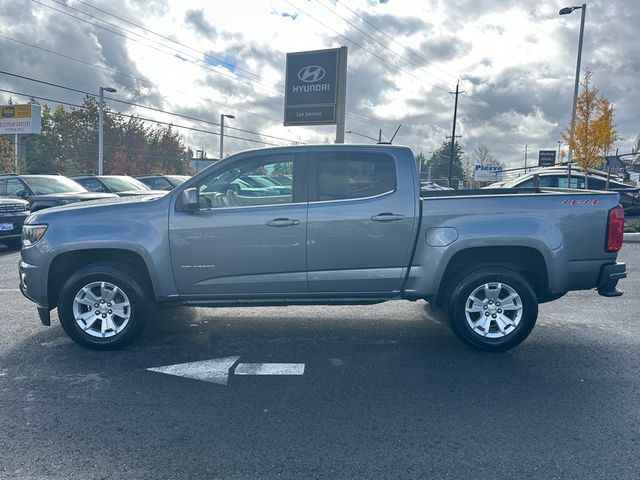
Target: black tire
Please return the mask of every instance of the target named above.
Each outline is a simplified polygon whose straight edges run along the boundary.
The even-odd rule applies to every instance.
[[[151,305],[143,287],[143,283],[131,269],[123,265],[111,263],[96,263],[84,267],[73,273],[63,286],[58,297],[58,314],[62,327],[72,340],[85,347],[95,350],[114,350],[122,348],[134,341],[143,331],[146,316]],[[106,337],[98,336],[97,328],[102,328],[102,317],[112,312],[111,310],[91,315],[85,326],[93,321],[92,327],[86,330],[81,327],[74,314],[74,305],[76,297],[84,287],[95,286],[88,290],[100,288],[95,285],[103,282],[109,287],[113,286],[120,290],[112,289],[109,293],[117,292],[111,301],[129,315],[125,323],[124,316],[118,317],[116,312],[108,316],[109,320],[113,319],[113,325],[123,329],[117,333],[113,328],[105,332]],[[91,314],[92,306],[87,307],[84,303],[77,303],[76,308],[80,310],[82,315]],[[101,303],[102,297],[98,297],[99,308],[111,307],[111,303],[107,301]]]
[[[518,273],[506,268],[490,267],[468,272],[458,277],[452,284],[448,304],[448,315],[451,328],[459,339],[474,349],[495,352],[508,350],[518,345],[527,338],[535,325],[538,313],[538,302],[535,294],[528,281]],[[500,299],[505,300],[514,293],[518,296],[511,302],[504,302],[513,308],[500,309]],[[466,313],[467,306],[472,310],[483,309],[479,312],[474,311]],[[473,292],[476,300],[470,299]],[[475,329],[469,322],[476,324]],[[495,295],[498,300],[492,300]],[[486,291],[491,292],[487,296]]]

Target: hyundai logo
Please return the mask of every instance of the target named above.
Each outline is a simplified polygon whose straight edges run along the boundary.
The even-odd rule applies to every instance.
[[[326,73],[324,68],[320,66],[314,65],[309,65],[304,67],[299,70],[297,75],[300,80],[306,83],[310,83],[317,82],[324,78]]]

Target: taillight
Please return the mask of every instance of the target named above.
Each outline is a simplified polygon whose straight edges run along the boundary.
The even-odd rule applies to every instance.
[[[624,227],[624,212],[622,207],[615,207],[609,211],[608,216],[606,243],[606,252],[617,252],[622,248]]]

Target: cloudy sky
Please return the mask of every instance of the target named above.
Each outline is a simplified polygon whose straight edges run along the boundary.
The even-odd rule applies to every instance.
[[[99,86],[117,88],[108,104],[115,110],[199,130],[179,129],[192,150],[206,150],[209,158],[218,158],[220,113],[235,115],[225,123],[225,154],[269,144],[333,142],[335,126],[283,127],[285,53],[347,46],[349,50],[346,129],[367,136],[389,138],[401,123],[395,142],[428,155],[451,135],[455,84],[460,79],[457,134],[464,151],[469,152],[483,144],[510,168],[523,166],[525,145],[533,162],[539,149],[557,149],[561,134],[570,120],[581,10],[559,17],[558,9],[573,5],[555,1],[465,0],[209,0],[0,0],[4,20],[0,26],[0,101],[24,102],[26,98],[10,91],[78,105],[84,94],[22,78],[15,75],[96,94]],[[614,105],[614,119],[621,138],[617,145],[622,153],[629,152],[640,131],[640,55],[637,48],[640,13],[632,0],[601,0],[588,3],[582,65],[594,71],[593,83]],[[346,134],[346,142],[370,142],[362,136]]]

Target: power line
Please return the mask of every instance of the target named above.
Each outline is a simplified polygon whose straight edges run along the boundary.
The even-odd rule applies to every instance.
[[[104,30],[113,34],[143,45],[170,57],[175,59],[176,55],[130,37],[125,34],[115,31],[103,26],[43,3],[37,0],[31,0],[32,2],[40,5],[72,18]],[[239,82],[253,87],[252,83],[258,83],[253,80],[237,74],[235,76],[229,75],[186,58],[178,57],[180,59],[216,74]],[[186,53],[152,40],[150,40],[134,32],[129,31],[123,28],[101,19],[66,5],[56,0],[49,0],[65,6],[65,7],[79,12],[85,15],[96,19],[104,23],[114,26],[123,31],[160,45],[165,48],[168,48],[183,55],[188,55],[194,57]],[[282,95],[281,91],[272,88],[272,91],[278,95]],[[245,79],[245,82],[239,79]]]
[[[75,0],[78,2],[90,8],[117,19],[158,37],[193,51],[207,58],[210,58],[218,62],[256,77],[262,80],[266,80],[264,78],[257,74],[242,68],[206,53],[193,48],[167,36],[158,33],[138,24],[100,8],[82,0]],[[279,83],[272,84],[279,88],[283,88],[283,85]],[[56,0],[51,0],[57,3],[62,3]]]
[[[435,75],[424,70],[421,66],[417,65],[399,54],[388,47],[340,15],[321,2],[321,0],[315,0],[323,7],[378,44],[414,67],[432,75],[442,81],[443,79]],[[364,18],[352,9],[347,6],[344,2],[340,2],[341,5],[394,43],[400,46],[406,51],[430,65],[437,68],[445,74],[450,75],[449,73],[437,67],[425,58],[414,51],[405,47],[383,31],[383,30],[373,24]],[[480,113],[487,119],[490,124],[506,137],[509,136],[500,127],[495,124],[492,119],[485,114],[481,106],[471,94],[467,92],[468,96],[476,105]]]
[[[430,65],[448,75],[452,75],[451,74],[439,68],[425,58],[414,51],[405,47],[382,30],[364,18],[352,9],[347,6],[344,2],[340,2],[341,5],[394,43],[400,46],[406,51]],[[367,36],[386,49],[390,51],[395,55],[404,60],[411,65],[427,73],[429,73],[421,67],[401,56],[347,20],[330,9],[319,0],[315,0],[325,8],[330,11]],[[501,129],[492,119],[485,114],[481,106],[471,94],[467,91],[467,96],[475,103],[479,111],[493,127],[506,137],[509,135]],[[443,81],[443,79],[431,73],[436,78]]]
[[[157,124],[208,134],[217,136],[221,133],[202,129],[157,120],[138,116],[130,115],[130,117]],[[5,89],[0,89],[1,92],[10,93],[10,94],[22,96],[26,98],[32,98],[58,104],[70,106],[86,110],[88,107],[60,100],[29,94],[22,92],[18,92]],[[278,144],[240,137],[230,135],[225,133],[225,138],[231,138],[244,141],[261,144],[274,146],[278,146]],[[115,114],[124,117],[129,117],[129,115],[119,114]]]
[[[511,141],[515,142],[515,140],[495,123],[484,111],[483,108],[473,95],[469,94],[467,95],[472,101],[474,103],[477,110],[492,126],[506,138]]]
[[[205,53],[168,37],[158,33],[143,26],[109,12],[100,8],[96,7],[85,1],[81,0],[75,0],[80,3],[100,12],[115,18],[126,23],[158,37],[164,39],[188,49],[206,57],[211,58],[218,62],[242,71],[263,80],[265,79],[257,74],[245,69],[240,68],[236,65],[226,62],[223,60]],[[129,31],[120,27],[81,11],[77,9],[73,9],[91,17],[112,25],[125,31]],[[280,88],[279,94],[283,94],[284,86],[280,83],[276,83],[272,85]],[[365,118],[379,122],[386,123],[378,118],[360,115]],[[72,8],[57,0],[50,0],[56,3],[66,6],[68,8]],[[346,116],[355,115],[353,112],[348,112]],[[394,126],[396,125],[388,122],[386,124]],[[377,42],[372,36],[371,38]]]
[[[193,97],[192,94],[163,85],[155,83],[143,78],[138,77],[132,74],[123,72],[99,65],[95,64],[35,45],[10,37],[0,34],[0,38],[10,41],[53,55],[84,65],[95,68],[118,75],[124,76],[148,85],[159,88],[168,88],[172,91],[188,97]],[[278,123],[280,123],[280,120],[245,109],[220,102],[204,97],[194,97],[201,100],[237,111]],[[395,127],[395,124],[377,118],[351,112],[347,112],[346,117],[369,124],[372,120],[376,125],[385,124]],[[359,117],[366,119],[366,121],[362,120]]]
[[[106,97],[108,100],[141,108],[194,121],[217,126],[221,125],[218,123],[185,115],[135,103],[111,97]],[[96,94],[82,90],[66,86],[32,78],[0,70],[0,74],[4,74],[10,76],[66,90],[94,97],[99,97]],[[279,137],[243,129],[235,127],[227,126],[228,129],[275,139],[292,143],[296,143],[295,140]]]
[[[492,133],[485,127],[483,122],[479,121],[476,117],[474,117],[462,104],[458,107],[468,116],[466,117],[475,123],[490,137],[495,141],[511,149],[515,147],[519,149],[520,145],[516,143],[509,143],[503,139],[496,135]]]
[[[125,76],[137,81],[159,88],[167,88],[179,94],[193,98],[192,94],[182,91],[173,89],[164,85],[158,84],[131,74],[88,62],[51,50],[0,34],[0,38],[14,42],[43,52],[61,57],[71,61],[112,73],[116,75]],[[228,108],[258,117],[273,121],[278,124],[279,120],[244,109],[203,97],[194,97],[210,103]],[[163,95],[162,98],[167,99]]]
[[[367,20],[352,9],[342,1],[338,3],[338,4],[345,8],[359,18],[364,22],[379,32],[385,37],[402,48],[407,52],[413,55],[426,63],[436,69],[439,70],[446,75],[456,78],[456,76],[442,69],[414,51],[414,50],[407,47],[400,43],[381,29],[371,22]],[[449,82],[433,74],[430,74],[442,81],[446,84]]]
[[[361,49],[371,55],[380,60],[394,69],[399,70],[408,75],[423,83],[438,89],[443,90],[442,88],[419,77],[384,58],[372,51],[368,49],[324,23],[312,15],[291,3],[289,0],[282,0],[295,9],[307,16],[327,29],[330,30],[353,45]]]
[[[331,13],[336,16],[379,45],[390,52],[395,56],[403,60],[410,65],[417,69],[421,70],[426,73],[432,75],[421,67],[410,60],[404,57],[393,50],[389,46],[384,44],[368,33],[355,25],[350,21],[346,19],[323,3],[319,0],[315,1]],[[444,91],[446,90],[434,84],[429,84]],[[447,82],[437,77],[436,78],[446,84]]]

